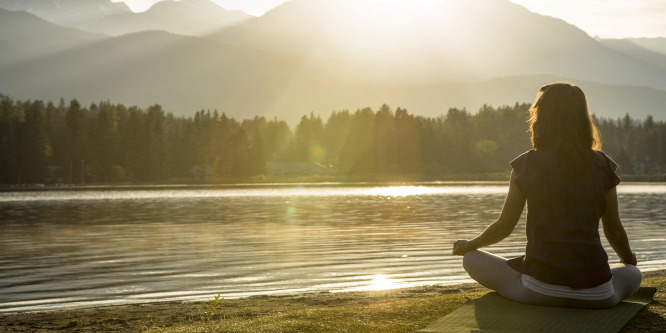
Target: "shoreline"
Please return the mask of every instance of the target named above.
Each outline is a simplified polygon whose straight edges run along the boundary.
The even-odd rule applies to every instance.
[[[231,299],[222,299],[216,304],[213,295],[206,301],[175,301],[117,305],[37,312],[0,314],[0,332],[46,332],[66,330],[76,332],[134,332],[150,330],[164,331],[170,328],[213,325],[259,320],[264,317],[281,316],[288,314],[310,313],[318,311],[339,311],[380,308],[400,308],[412,303],[421,304],[441,304],[446,309],[433,310],[436,316],[444,315],[442,311],[451,311],[466,301],[484,295],[489,290],[475,283],[466,283],[455,285],[436,285],[375,291],[329,292],[321,292],[289,295],[259,296]],[[661,324],[666,323],[666,307],[663,290],[666,283],[666,270],[644,272],[644,285],[654,284],[658,287],[658,291],[646,321],[657,320]],[[421,321],[425,322],[432,320],[431,316],[425,316]],[[648,325],[639,320],[638,325]],[[377,320],[388,320],[383,317]]]
[[[296,181],[292,182],[249,182],[197,184],[198,183],[169,184],[120,184],[62,185],[28,186],[0,187],[0,192],[46,191],[72,191],[95,190],[148,190],[171,189],[211,189],[275,187],[310,186],[319,187],[344,187],[367,186],[434,185],[498,185],[507,184],[509,181],[482,180],[478,181],[328,181],[318,182],[304,181],[300,182]]]
[[[366,181],[324,181],[320,182],[314,181],[254,182],[216,183],[189,183],[157,184],[101,184],[79,185],[51,185],[37,186],[33,185],[15,186],[0,186],[0,193],[23,192],[75,191],[106,190],[152,190],[175,189],[191,190],[204,189],[223,189],[275,187],[310,186],[315,187],[345,187],[368,186],[440,186],[455,185],[462,186],[485,185],[508,185],[508,180],[442,180],[434,181],[384,180]],[[655,185],[666,184],[666,180],[652,181],[639,181],[625,180],[620,184],[625,185]]]

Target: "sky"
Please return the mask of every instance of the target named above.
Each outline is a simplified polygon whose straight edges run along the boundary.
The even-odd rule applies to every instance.
[[[666,37],[666,1],[660,0],[509,0],[525,7],[533,12],[562,19],[578,27],[586,32],[591,36],[604,38],[655,37]],[[259,16],[286,1],[284,0],[213,0],[227,10],[242,10],[252,15]],[[161,0],[111,0],[115,2],[125,2],[134,11],[145,11],[154,3]],[[414,0],[426,5],[438,4],[438,0]]]

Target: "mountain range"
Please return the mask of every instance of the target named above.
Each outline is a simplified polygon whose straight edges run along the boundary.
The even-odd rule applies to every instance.
[[[134,13],[122,2],[114,3],[108,0],[0,0],[0,8],[15,11],[25,11],[58,25],[98,33],[115,36],[136,32],[150,30],[163,30],[179,34],[190,35],[197,35],[206,33],[238,23],[253,17],[240,11],[229,11],[225,10],[210,0],[196,0],[162,1],[155,4],[147,11],[139,13]]]
[[[292,122],[305,113],[314,112],[324,115],[333,110],[353,109],[384,104],[405,107],[412,113],[431,116],[442,114],[451,106],[475,111],[483,104],[497,105],[531,101],[539,85],[554,81],[569,81],[580,85],[587,92],[592,111],[600,116],[619,117],[627,113],[635,117],[654,116],[659,119],[666,118],[666,53],[662,39],[597,40],[562,20],[536,14],[506,0],[446,0],[434,7],[417,7],[406,3],[388,5],[376,0],[291,0],[260,17],[225,10],[208,0],[163,1],[143,13],[131,13],[124,4],[101,0],[20,1],[0,0],[0,23],[0,92],[21,99],[43,99],[76,98],[86,103],[108,100],[119,103],[144,106],[157,103],[176,114],[189,115],[200,109],[216,109],[235,117],[275,116]]]
[[[72,49],[90,42],[101,39],[105,36],[65,27],[54,25],[38,17],[25,12],[16,12],[0,9],[0,66],[6,67],[18,61],[26,61],[36,58],[45,57],[51,54]]]
[[[95,20],[90,20],[73,26],[79,29],[116,36],[135,32],[151,30],[163,30],[179,34],[196,36],[237,24],[253,17],[240,11],[227,11],[208,0],[182,0],[177,2],[173,1],[164,1],[156,3],[147,11],[139,13],[126,12],[108,16]]]
[[[114,3],[108,0],[87,0],[83,1],[79,0],[0,0],[0,8],[12,11],[24,11],[40,17],[47,21],[66,26],[83,22],[92,21],[120,14],[131,13],[130,9],[123,3]]]
[[[359,72],[366,79],[375,77],[378,81],[393,80],[413,84],[476,81],[500,76],[548,74],[612,84],[645,85],[666,90],[666,72],[603,46],[579,29],[561,20],[534,14],[522,7],[505,0],[446,0],[433,7],[421,8],[416,7],[411,11],[382,11],[358,10],[380,5],[378,0],[292,0],[261,17],[210,35],[213,39],[228,43],[283,52],[306,54],[311,58],[334,61],[345,70]]]

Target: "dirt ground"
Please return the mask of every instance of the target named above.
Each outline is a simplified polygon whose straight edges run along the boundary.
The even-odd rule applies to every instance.
[[[40,312],[5,314],[0,315],[0,332],[127,332],[139,332],[149,328],[170,326],[190,323],[201,320],[208,306],[205,302],[160,302],[154,303],[124,305]],[[285,309],[292,309],[327,306],[364,305],[375,304],[416,297],[473,291],[483,289],[477,283],[451,286],[429,286],[381,291],[331,293],[327,292],[282,296],[256,296],[245,298],[223,300],[221,306],[227,309],[236,316],[252,317]]]

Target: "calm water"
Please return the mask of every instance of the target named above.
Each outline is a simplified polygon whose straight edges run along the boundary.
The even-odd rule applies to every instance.
[[[278,187],[233,187],[221,189],[195,189],[62,191],[0,193],[0,312],[30,311],[151,301],[209,299],[218,293],[227,298],[263,294],[382,289],[432,284],[453,284],[470,281],[461,266],[461,257],[450,256],[450,245],[454,239],[473,237],[498,216],[507,188],[493,185],[430,185],[375,187],[368,186]],[[618,189],[623,220],[643,270],[666,269],[666,185],[623,185]],[[488,250],[507,256],[522,255],[525,240],[523,219],[512,236]],[[612,262],[618,259],[606,243]]]

